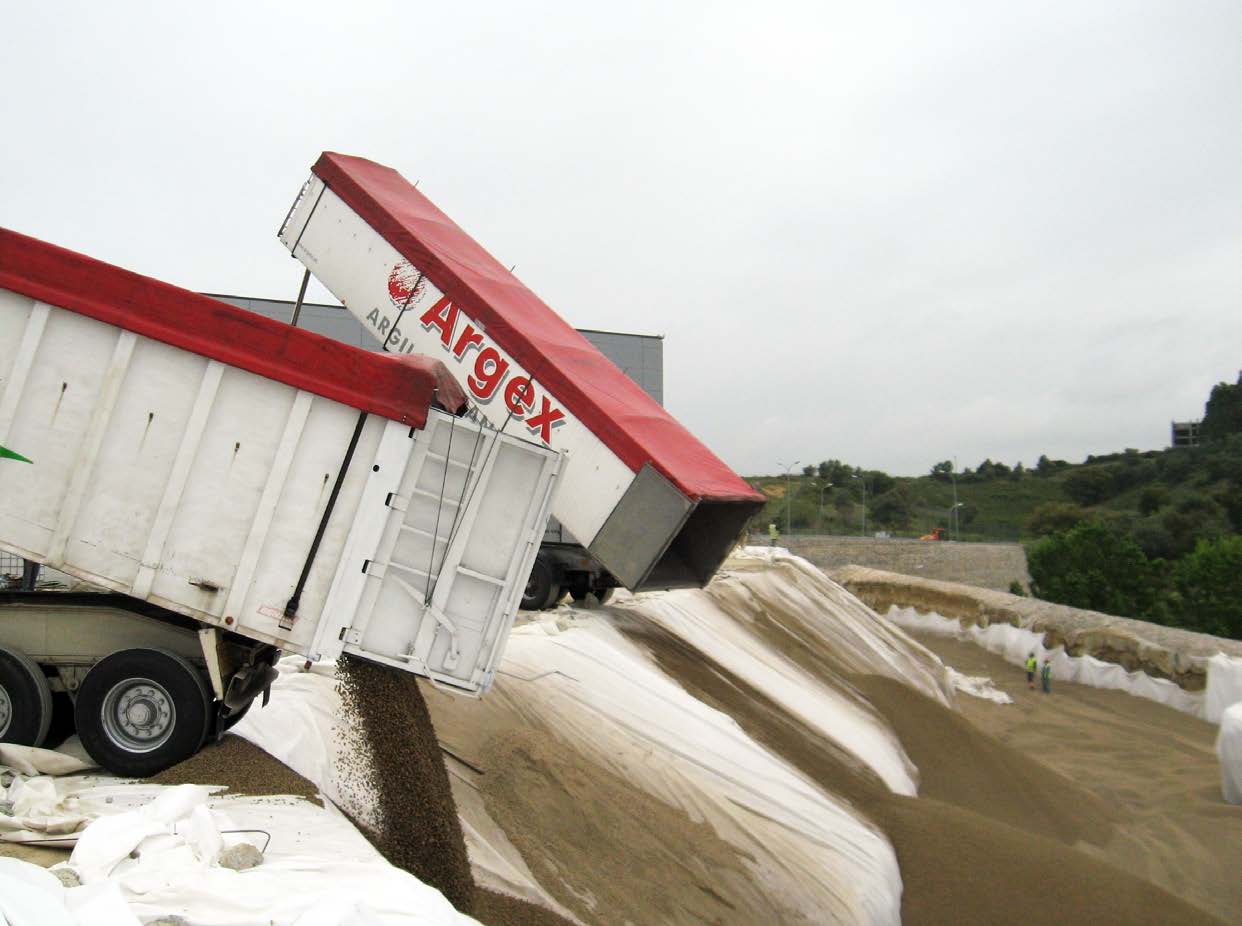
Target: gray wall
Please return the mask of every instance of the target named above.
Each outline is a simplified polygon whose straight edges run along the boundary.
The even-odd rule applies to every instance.
[[[580,333],[658,402],[663,403],[663,339],[659,336],[643,335],[580,329]],[[379,342],[342,306],[304,302],[299,318],[299,326],[342,342],[369,350],[380,350]],[[207,293],[213,298],[284,322],[290,322],[294,303],[289,301]]]
[[[1017,580],[1027,589],[1030,581],[1024,547],[1016,543],[935,542],[904,539],[880,539],[856,537],[797,535],[780,537],[776,543],[827,571],[849,565],[858,565],[922,578],[954,582],[1001,591],[1008,591],[1011,582]],[[751,543],[767,544],[767,538],[752,537]]]

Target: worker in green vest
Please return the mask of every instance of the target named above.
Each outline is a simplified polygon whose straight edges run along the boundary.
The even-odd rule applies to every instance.
[[[1035,690],[1035,675],[1037,670],[1038,664],[1034,651],[1031,651],[1026,660],[1025,666],[1029,690]]]
[[[775,546],[779,536],[779,530],[775,522],[769,522],[768,529],[769,537],[771,546]]]
[[[1050,658],[1045,658],[1040,673],[1042,690],[1045,694],[1050,693],[1051,669]]]

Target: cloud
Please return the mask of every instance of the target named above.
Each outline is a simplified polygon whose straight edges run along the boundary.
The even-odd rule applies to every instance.
[[[27,5],[10,11],[0,114],[8,134],[0,153],[0,207],[7,226],[197,289],[292,298],[301,272],[274,239],[277,228],[319,150],[359,153],[398,168],[575,325],[666,334],[666,401],[678,416],[741,472],[773,472],[777,459],[835,457],[900,473],[924,472],[937,459],[1025,461],[1166,444],[1168,420],[1199,415],[1211,383],[1235,376],[1242,330],[1239,214],[1242,94],[1234,43],[1242,13],[1235,3],[1096,2],[1037,8],[988,3],[768,4],[639,4],[605,11],[585,4],[430,6],[402,4]]]

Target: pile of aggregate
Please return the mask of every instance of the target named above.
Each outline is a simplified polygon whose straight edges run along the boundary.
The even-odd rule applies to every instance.
[[[544,907],[494,891],[476,888],[440,748],[421,692],[414,675],[346,657],[338,665],[337,680],[343,706],[341,733],[347,745],[347,778],[340,783],[345,810],[379,852],[391,863],[441,891],[455,907],[489,926],[572,926],[569,921]],[[230,733],[188,759],[148,778],[153,783],[170,786],[184,784],[226,786],[229,794],[253,796],[293,795],[323,806],[316,786],[249,741]]]
[[[512,897],[502,893],[477,887],[475,895],[475,906],[471,914],[476,919],[488,926],[575,926],[570,921],[552,911],[533,903]]]
[[[341,735],[346,747],[339,787],[345,810],[352,815],[368,839],[388,861],[440,891],[458,911],[468,912],[474,908],[475,886],[448,775],[429,714],[415,675],[344,655],[337,664],[337,688],[342,704]]]
[[[219,742],[207,745],[195,755],[152,776],[149,780],[155,784],[169,785],[192,784],[225,786],[232,795],[291,795],[305,798],[322,806],[316,786],[253,744],[235,735],[226,735]]]

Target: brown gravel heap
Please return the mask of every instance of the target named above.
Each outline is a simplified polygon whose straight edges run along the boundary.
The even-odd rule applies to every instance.
[[[414,675],[347,656],[338,661],[337,676],[343,711],[341,733],[349,748],[349,780],[341,781],[342,796],[370,840],[387,860],[440,891],[460,912],[474,909],[475,887],[448,776],[428,711]]]
[[[867,770],[842,762],[839,751],[797,717],[700,652],[657,626],[625,626],[623,631],[650,651],[661,667],[700,700],[731,715],[747,733],[785,759],[826,790],[846,799],[884,831],[896,850],[903,880],[902,922],[908,926],[955,924],[987,926],[1026,919],[1081,923],[1167,924],[1218,923],[1210,914],[1142,879],[1140,873],[1114,867],[1080,848],[1110,836],[1115,812],[1081,786],[978,730],[953,711],[894,680],[875,676],[853,676],[851,681],[889,721],[922,775],[919,798],[894,795]]]
[[[196,755],[153,776],[149,781],[164,785],[194,784],[226,786],[231,795],[290,795],[302,797],[322,806],[316,786],[284,765],[264,751],[238,736],[226,735],[217,743],[206,746]]]

